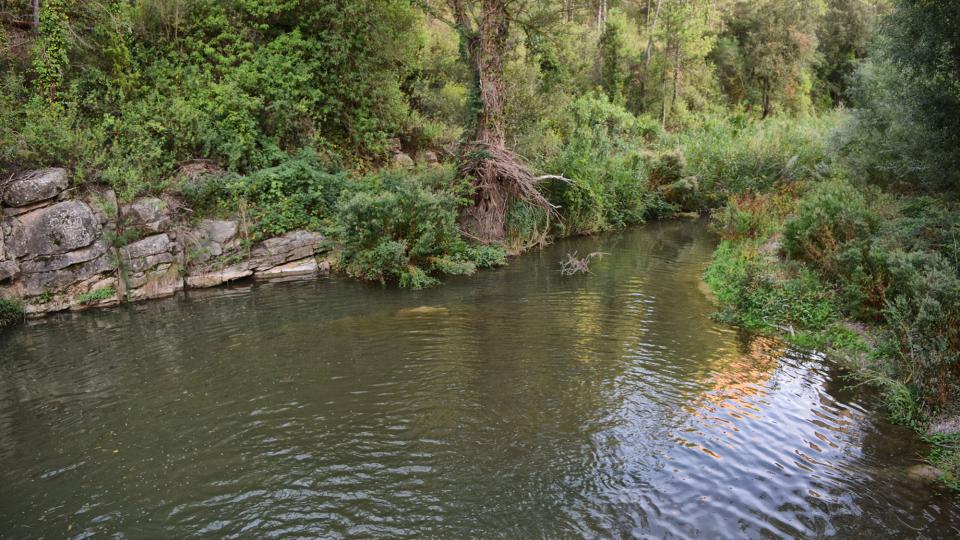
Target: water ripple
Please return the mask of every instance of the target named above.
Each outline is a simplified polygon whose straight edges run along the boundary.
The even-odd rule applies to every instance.
[[[0,537],[320,537],[324,538],[573,537],[956,537],[960,532],[960,506],[955,496],[905,474],[925,450],[908,431],[887,424],[869,393],[845,389],[835,366],[818,354],[790,349],[775,340],[745,336],[709,321],[712,308],[699,289],[699,279],[715,242],[699,223],[675,222],[602,237],[570,240],[514,261],[510,267],[424,291],[400,291],[338,280],[236,286],[108,311],[52,318],[0,336]],[[594,262],[591,274],[564,279],[556,270],[563,255],[573,251],[611,254]]]

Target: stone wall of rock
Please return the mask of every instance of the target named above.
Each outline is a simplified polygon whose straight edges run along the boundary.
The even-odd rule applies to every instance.
[[[0,297],[20,299],[29,314],[114,305],[124,301],[136,301],[169,296],[186,288],[210,287],[248,277],[267,279],[313,276],[330,269],[325,257],[330,247],[324,235],[306,231],[294,231],[256,243],[246,242],[238,220],[203,220],[191,223],[189,212],[177,212],[180,207],[173,199],[144,197],[118,207],[116,196],[109,191],[78,193],[70,189],[67,171],[54,168],[24,173],[0,185]]]

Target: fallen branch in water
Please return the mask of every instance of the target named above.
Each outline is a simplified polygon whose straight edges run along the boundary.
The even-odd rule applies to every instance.
[[[601,252],[593,252],[582,258],[578,257],[577,251],[572,253],[568,253],[565,260],[561,262],[561,275],[566,276],[571,276],[580,273],[591,273],[589,267],[590,261],[596,257],[601,257],[608,254]]]

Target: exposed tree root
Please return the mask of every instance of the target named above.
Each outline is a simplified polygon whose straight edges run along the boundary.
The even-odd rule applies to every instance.
[[[548,213],[548,217],[557,213],[557,207],[551,204],[537,189],[537,184],[543,180],[556,179],[569,182],[565,177],[554,175],[534,176],[530,169],[513,153],[505,148],[480,142],[467,144],[461,151],[459,173],[463,178],[473,178],[475,190],[473,204],[462,211],[460,218],[461,229],[466,236],[485,243],[503,243],[506,230],[506,214],[511,200],[515,198],[527,204],[542,208]]]

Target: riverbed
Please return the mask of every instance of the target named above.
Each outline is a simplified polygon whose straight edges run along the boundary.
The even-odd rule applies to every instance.
[[[915,472],[926,450],[909,429],[891,425],[868,389],[851,389],[842,371],[826,357],[715,323],[699,280],[716,242],[701,221],[670,221],[597,237],[570,239],[513,260],[509,266],[422,291],[395,290],[332,277],[313,281],[239,285],[109,310],[46,318],[0,333],[0,538],[172,537],[475,538],[748,537],[957,537],[960,533],[960,498]],[[604,252],[591,262],[591,273],[569,277],[559,274],[562,259],[570,253]]]

